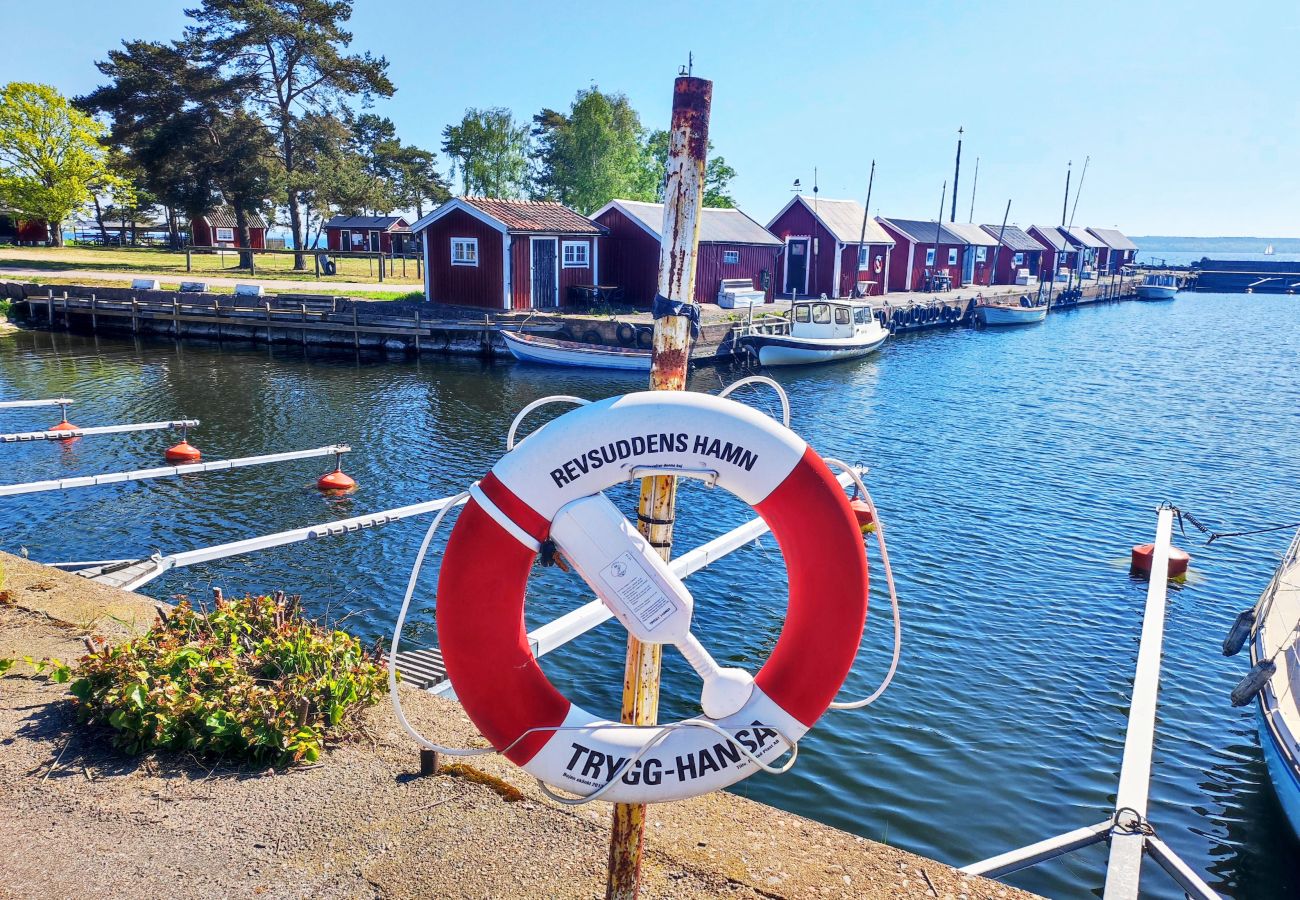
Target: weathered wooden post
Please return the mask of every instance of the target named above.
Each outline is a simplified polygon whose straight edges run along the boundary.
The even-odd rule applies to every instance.
[[[675,80],[658,283],[653,312],[655,317],[650,384],[652,390],[685,390],[691,340],[698,329],[699,308],[693,304],[699,229],[707,149],[712,82],[684,75]],[[646,805],[642,804],[616,804],[614,809],[606,897],[628,900],[637,896],[643,848]],[[621,722],[632,725],[653,725],[657,722],[662,644],[644,644],[629,634],[623,692]],[[665,560],[670,557],[676,481],[673,476],[654,476],[641,479],[638,528]]]

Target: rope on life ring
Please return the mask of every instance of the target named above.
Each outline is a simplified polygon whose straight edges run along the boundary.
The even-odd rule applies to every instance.
[[[527,437],[474,486],[449,539],[438,579],[437,628],[447,672],[467,714],[493,747],[547,786],[589,799],[636,803],[683,799],[726,787],[761,769],[770,771],[834,702],[859,650],[867,607],[867,563],[859,528],[844,492],[822,458],[782,424],[729,399],[694,393],[646,392],[605,399],[566,413]],[[754,507],[769,526],[785,559],[790,595],[785,623],[768,660],[752,679],[744,670],[721,668],[689,630],[693,600],[675,575],[603,494],[606,488],[669,469],[677,475],[703,477]],[[702,715],[664,726],[628,727],[590,714],[560,694],[542,671],[527,640],[524,606],[528,575],[538,552],[552,542],[632,633],[644,640],[675,644],[703,679]]]
[[[637,330],[631,323],[624,322],[620,322],[617,327],[616,332],[616,338],[619,344],[626,347],[634,346],[636,342]]]

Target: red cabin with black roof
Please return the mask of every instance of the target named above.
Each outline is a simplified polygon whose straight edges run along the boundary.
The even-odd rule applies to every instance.
[[[381,216],[337,215],[328,220],[324,226],[329,250],[337,252],[377,252],[387,254],[405,254],[414,248],[411,226],[404,217],[396,215]]]
[[[890,290],[890,252],[895,240],[875,221],[867,218],[864,207],[856,201],[825,199],[796,195],[769,223],[767,228],[783,245],[777,264],[776,290],[782,295],[845,297],[877,295]]]
[[[192,219],[190,225],[190,245],[197,248],[207,247],[212,248],[242,249],[243,245],[234,211],[223,209]],[[246,218],[249,227],[250,241],[248,249],[262,250],[266,248],[267,223],[258,213],[247,213]]]

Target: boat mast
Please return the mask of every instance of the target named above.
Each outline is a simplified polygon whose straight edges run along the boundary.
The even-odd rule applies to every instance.
[[[973,215],[978,179],[979,165],[980,159],[978,156],[976,160],[972,188],[970,212],[967,222],[973,224]]]
[[[998,234],[998,242],[994,252],[992,266],[992,277],[991,281],[996,279],[998,258],[1002,243],[1009,214],[1011,200],[1009,197],[1004,214],[1004,218]]]
[[[858,253],[861,257],[865,244],[865,238],[868,222],[870,203],[874,179],[875,160],[873,159],[871,163],[868,188],[858,247]],[[860,296],[858,289],[859,278],[855,277],[852,295],[855,298]]]
[[[964,127],[959,127],[954,178],[954,192],[952,200],[951,217],[951,221],[955,223],[955,219],[957,202],[961,155],[962,143],[962,135],[964,132]],[[942,205],[940,211],[940,221],[942,218]]]

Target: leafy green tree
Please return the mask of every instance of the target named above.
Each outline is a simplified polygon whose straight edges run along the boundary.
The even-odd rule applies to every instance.
[[[521,198],[528,191],[529,161],[528,155],[530,132],[529,125],[516,123],[511,112],[504,108],[479,109],[469,108],[460,123],[444,128],[442,149],[454,163],[452,173],[461,172],[463,194],[503,198]]]
[[[276,142],[285,201],[295,248],[302,250],[307,242],[297,175],[301,161],[296,139],[298,118],[309,113],[339,113],[347,99],[391,95],[395,89],[387,74],[387,60],[368,53],[347,53],[353,35],[344,28],[352,13],[352,0],[203,0],[201,6],[186,13],[198,23],[187,30],[191,38],[201,43],[206,60],[251,82],[250,101],[269,125]],[[300,252],[295,259],[295,268],[306,268],[306,256]]]
[[[613,198],[650,199],[653,195],[645,188],[642,138],[644,129],[625,95],[604,93],[594,87],[577,93],[567,117],[548,109],[533,119],[540,134],[539,149],[540,159],[539,172],[542,190],[582,213],[590,214]]]
[[[662,202],[664,195],[669,147],[669,133],[664,130],[655,130],[648,135],[644,145],[644,166],[641,182],[643,189],[652,190],[654,199]],[[725,158],[713,154],[713,145],[710,140],[706,166],[703,205],[707,207],[728,208],[736,206],[729,192],[730,183],[736,176],[736,170],[725,162]]]
[[[23,216],[46,221],[55,246],[62,245],[62,222],[90,200],[96,187],[114,178],[107,165],[107,151],[99,140],[107,129],[75,107],[51,86],[14,81],[0,90],[0,202]]]

